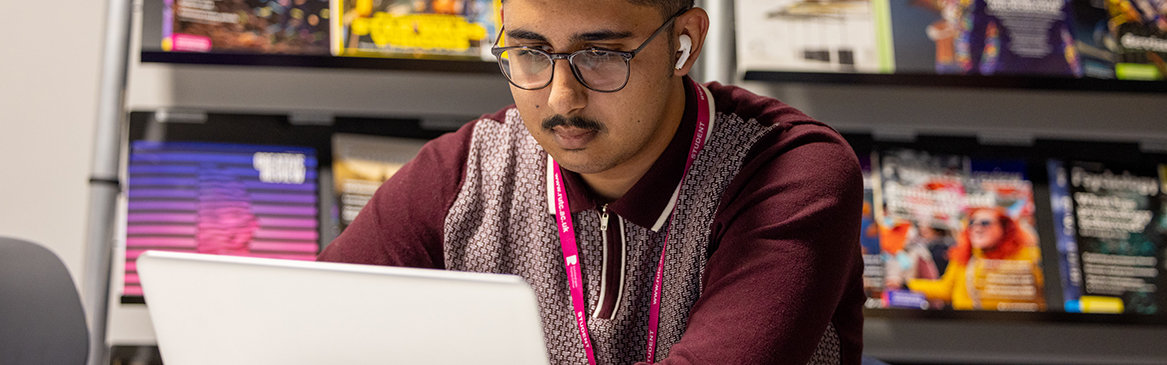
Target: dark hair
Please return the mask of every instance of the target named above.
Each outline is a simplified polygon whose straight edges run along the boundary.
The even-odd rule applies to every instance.
[[[685,9],[688,9],[694,7],[694,0],[625,0],[636,5],[656,7],[661,12],[662,18],[668,19],[667,18],[676,14]]]
[[[634,5],[656,7],[660,11],[662,18],[666,19],[671,16],[678,13],[682,10],[694,7],[695,1],[693,0],[625,0]],[[502,0],[504,4],[507,0]]]

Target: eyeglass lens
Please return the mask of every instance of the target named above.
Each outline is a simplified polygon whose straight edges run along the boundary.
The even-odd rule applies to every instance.
[[[599,50],[585,50],[571,54],[569,60],[582,82],[590,88],[602,91],[611,91],[621,88],[626,81],[628,74],[628,64],[625,58],[616,53]],[[525,89],[535,89],[543,87],[550,83],[553,71],[553,61],[551,56],[545,53],[529,49],[513,49],[504,51],[499,55],[507,75],[515,85]]]
[[[987,227],[995,223],[993,220],[987,219],[983,219],[979,220],[976,220],[969,223],[970,227]]]

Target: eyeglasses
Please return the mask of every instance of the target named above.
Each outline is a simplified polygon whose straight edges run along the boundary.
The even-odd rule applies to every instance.
[[[979,220],[972,221],[968,224],[970,228],[977,227],[982,227],[980,228],[988,227],[992,225],[997,223],[997,221],[996,220],[988,219],[981,219]]]
[[[584,49],[570,53],[550,53],[537,48],[525,46],[493,47],[491,51],[496,57],[503,73],[512,84],[521,89],[528,90],[536,90],[548,86],[553,79],[555,60],[564,59],[568,60],[571,70],[578,81],[588,89],[606,93],[619,91],[626,86],[630,72],[629,64],[631,59],[644,48],[680,15],[689,10],[686,8],[673,15],[637,48],[629,52],[618,51],[595,48]],[[496,38],[496,45],[502,34],[500,29],[500,36]]]

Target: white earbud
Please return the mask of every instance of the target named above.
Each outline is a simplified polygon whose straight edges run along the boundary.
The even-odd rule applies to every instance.
[[[675,66],[678,70],[682,68],[690,55],[692,44],[691,38],[687,35],[682,34],[678,39],[680,46],[678,50],[681,54]]]

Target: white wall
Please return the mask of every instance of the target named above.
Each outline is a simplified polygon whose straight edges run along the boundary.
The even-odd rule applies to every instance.
[[[65,0],[48,3],[40,1],[0,0],[0,6],[8,14],[0,24],[0,235],[24,239],[45,245],[62,259],[79,286],[85,233],[88,173],[90,169],[93,127],[96,113],[98,72],[104,21],[104,1],[84,0]]]

